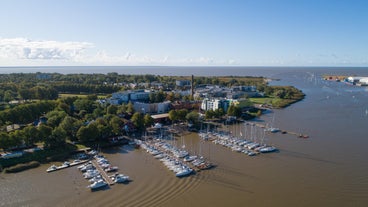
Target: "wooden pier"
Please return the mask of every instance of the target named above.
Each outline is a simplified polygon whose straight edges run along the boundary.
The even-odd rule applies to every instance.
[[[101,176],[102,176],[106,183],[108,183],[110,185],[114,185],[115,182],[110,178],[104,169],[102,169],[102,167],[98,164],[96,160],[92,160],[92,165],[99,171]]]

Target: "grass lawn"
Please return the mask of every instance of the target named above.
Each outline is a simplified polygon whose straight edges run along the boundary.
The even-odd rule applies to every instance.
[[[299,100],[289,99],[285,99],[269,97],[264,97],[266,98],[249,98],[249,100],[255,104],[269,104],[276,108],[283,108]]]
[[[88,96],[90,94],[59,94],[59,98],[75,97],[77,97],[84,98]],[[98,95],[98,98],[100,99],[104,99],[108,96],[104,95]]]

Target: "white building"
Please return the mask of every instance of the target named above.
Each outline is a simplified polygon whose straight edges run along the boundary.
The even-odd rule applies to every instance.
[[[229,106],[230,106],[231,100],[225,99],[215,99],[211,100],[207,98],[204,98],[201,104],[201,109],[205,111],[210,110],[216,110],[221,108],[226,112]]]

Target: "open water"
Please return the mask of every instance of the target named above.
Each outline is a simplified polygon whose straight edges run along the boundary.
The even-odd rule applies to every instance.
[[[307,94],[305,99],[284,109],[276,110],[253,122],[268,123],[274,118],[273,126],[285,130],[310,135],[309,139],[302,139],[290,134],[266,134],[266,142],[279,148],[279,152],[250,157],[209,142],[200,144],[198,135],[193,133],[184,137],[187,150],[198,152],[199,146],[204,155],[217,165],[214,169],[203,171],[189,177],[177,178],[158,161],[142,150],[135,150],[126,145],[103,152],[113,165],[119,166],[121,172],[130,176],[134,180],[126,185],[115,185],[105,191],[91,192],[85,187],[89,184],[75,167],[52,173],[45,172],[49,165],[44,165],[38,168],[15,174],[0,174],[0,206],[152,206],[183,207],[210,206],[214,207],[227,206],[338,206],[368,206],[368,166],[367,162],[368,152],[368,88],[321,80],[322,74],[335,74],[368,76],[368,70],[363,68],[220,68],[168,68],[148,67],[141,69],[130,70],[117,68],[105,72],[101,67],[95,73],[117,72],[122,73],[153,73],[163,75],[255,75],[281,79],[270,84],[277,85],[294,85]],[[243,125],[228,127],[235,133],[245,130]],[[28,72],[36,72],[41,70],[36,70]]]

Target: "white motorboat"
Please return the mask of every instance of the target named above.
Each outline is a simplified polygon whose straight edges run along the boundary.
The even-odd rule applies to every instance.
[[[96,190],[104,187],[108,185],[105,181],[101,180],[100,180],[96,182],[95,182],[92,184],[88,186],[91,190]]]
[[[111,166],[113,167],[109,167],[104,170],[107,172],[113,172],[118,170],[119,168],[116,166]]]
[[[130,177],[126,175],[122,174],[118,174],[116,175],[112,178],[115,183],[125,183],[130,181]]]
[[[59,168],[55,165],[50,166],[47,170],[45,171],[50,172],[57,170]]]
[[[268,146],[268,147],[261,148],[259,151],[262,153],[266,153],[273,152],[277,150],[278,149],[272,146]]]
[[[191,174],[193,170],[190,168],[183,168],[182,170],[176,173],[176,177],[181,177]]]
[[[195,160],[196,158],[197,160],[197,156],[195,155],[191,155],[193,156],[188,156],[184,158],[184,161],[187,162],[191,162]]]

